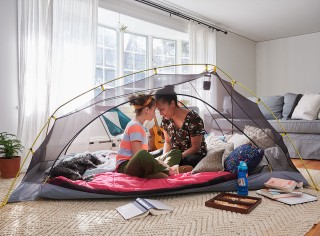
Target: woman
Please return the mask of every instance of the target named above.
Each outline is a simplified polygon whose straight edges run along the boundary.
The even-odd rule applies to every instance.
[[[163,152],[166,153],[176,148],[182,152],[182,158],[179,165],[190,165],[194,167],[198,164],[201,159],[206,155],[207,151],[204,136],[205,133],[203,120],[201,118],[197,113],[192,110],[185,109],[178,106],[177,95],[174,90],[174,86],[168,85],[156,92],[155,97],[158,110],[163,118],[161,126],[164,130],[165,143]]]
[[[135,109],[135,117],[127,125],[123,134],[116,159],[117,163],[117,172],[139,177],[151,179],[152,178],[167,178],[169,173],[169,168],[162,165],[148,152],[148,139],[143,124],[146,120],[150,120],[154,119],[156,106],[154,97],[147,95],[141,94],[139,95],[133,95],[129,97],[130,103]]]

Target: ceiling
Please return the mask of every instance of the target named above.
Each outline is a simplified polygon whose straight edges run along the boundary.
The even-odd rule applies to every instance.
[[[165,3],[174,9],[182,11],[193,15],[209,22],[226,30],[242,36],[248,39],[258,42],[271,40],[295,36],[312,33],[320,32],[320,0],[157,0],[160,4]]]

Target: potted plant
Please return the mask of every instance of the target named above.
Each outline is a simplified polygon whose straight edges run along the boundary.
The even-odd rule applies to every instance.
[[[20,140],[17,139],[15,135],[7,133],[8,132],[1,132],[0,135],[0,166],[1,178],[14,178],[17,174],[20,168],[20,163],[21,157],[17,155],[22,151],[23,147]]]

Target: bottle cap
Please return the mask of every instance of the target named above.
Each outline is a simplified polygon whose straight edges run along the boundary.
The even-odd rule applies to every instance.
[[[245,161],[240,161],[238,168],[239,171],[240,169],[243,170],[247,170],[247,165]]]

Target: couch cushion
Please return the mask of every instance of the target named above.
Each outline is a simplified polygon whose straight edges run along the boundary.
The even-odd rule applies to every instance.
[[[284,102],[282,114],[282,118],[285,119],[291,118],[293,112],[298,103],[302,96],[302,94],[289,93],[285,93],[287,94],[284,94]]]
[[[294,133],[313,134],[320,134],[320,120],[293,120],[289,119],[291,120],[282,120],[280,121],[282,125],[288,133]],[[273,120],[268,120],[269,122],[277,132],[283,132],[283,131],[277,121]]]
[[[301,119],[312,120],[317,119],[320,107],[320,94],[314,94],[306,92],[302,97],[299,102],[294,111],[292,115],[292,119]]]
[[[284,102],[284,96],[265,96],[267,97],[262,97],[260,98],[262,102],[266,104],[279,120],[280,119],[282,118],[282,113]],[[258,106],[265,118],[269,120],[274,118],[272,115],[265,106],[261,103],[259,103]],[[248,97],[248,99],[254,102],[258,101],[257,100],[257,98],[253,97]]]

